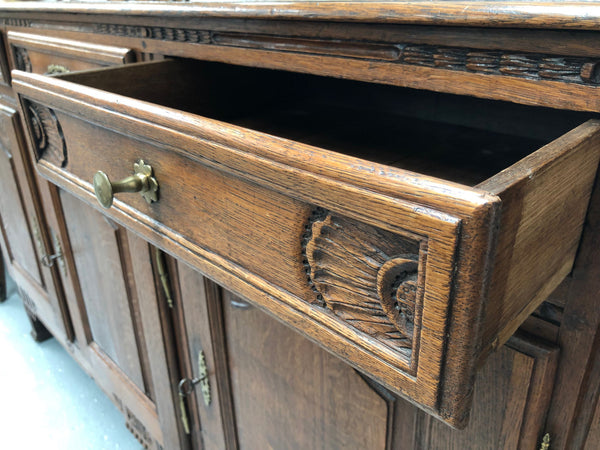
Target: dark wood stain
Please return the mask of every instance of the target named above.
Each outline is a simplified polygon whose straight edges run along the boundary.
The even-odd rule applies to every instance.
[[[146,448],[538,448],[545,432],[551,434],[551,449],[598,448],[600,436],[599,316],[592,300],[598,289],[597,222],[600,112],[597,38],[600,10],[594,2],[419,1],[411,2],[239,2],[175,4],[5,4],[0,7],[0,180],[0,251],[27,307],[35,337],[51,332],[113,399],[133,433]],[[99,209],[90,182],[97,169],[116,180],[130,175],[138,157],[151,164],[160,186],[159,201],[149,206],[139,195],[118,194],[111,210]],[[179,379],[198,377],[198,352],[205,354],[213,401],[206,405],[199,387],[185,398],[192,433],[184,434],[177,390]],[[164,252],[173,308],[168,307],[154,257],[156,246]],[[60,249],[61,255],[50,268],[40,262]]]

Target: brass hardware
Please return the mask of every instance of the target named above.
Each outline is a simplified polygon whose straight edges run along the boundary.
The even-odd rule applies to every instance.
[[[139,160],[134,165],[134,175],[128,177],[112,184],[105,172],[99,171],[95,174],[93,180],[94,191],[98,201],[104,208],[110,208],[113,202],[114,194],[124,192],[140,192],[148,204],[158,201],[157,191],[159,187],[157,181],[152,175],[153,170],[150,165],[145,164],[143,160]]]
[[[50,230],[52,237],[55,254],[50,255],[44,252],[43,256],[41,258],[41,263],[45,266],[49,268],[54,266],[56,260],[58,260],[61,271],[65,270],[64,266],[64,262],[62,252],[62,248],[54,231],[52,229]],[[39,231],[39,224],[36,223]],[[65,274],[65,272],[62,273]]]
[[[46,253],[44,245],[41,236],[41,231],[36,216],[31,217],[34,238],[39,251],[42,255],[40,259],[41,264],[49,268],[55,265],[55,261],[58,261],[61,272],[66,277],[66,268],[62,252],[62,247],[58,238],[53,229],[50,229],[52,239],[53,247],[55,253],[50,255],[51,254]]]
[[[196,385],[200,384],[202,394],[205,405],[209,406],[211,402],[211,394],[210,385],[204,352],[201,350],[198,355],[198,377],[193,379],[185,378],[181,379],[178,385],[178,393],[182,424],[186,434],[190,434],[189,421],[185,402],[185,398],[194,390]]]
[[[55,253],[51,255],[47,255],[42,239],[40,226],[36,216],[32,214],[31,218],[32,230],[33,235],[39,254],[42,255],[40,259],[41,264],[47,267],[51,267],[54,265],[54,261],[58,261],[60,270],[63,276],[67,277],[66,267],[62,252],[62,247],[58,238],[58,237],[52,228],[50,228],[50,232],[52,239],[52,243]]]
[[[192,381],[187,378],[184,378],[179,382],[178,389],[180,412],[181,419],[185,434],[190,434],[190,429],[188,416],[185,402],[185,398],[188,394],[183,392],[183,387],[187,381]]]
[[[204,352],[200,350],[198,357],[198,364],[199,376],[198,380],[200,384],[202,394],[205,405],[208,406],[211,404],[211,396],[210,381],[208,377],[208,371]]]
[[[49,268],[53,266],[54,266],[54,261],[62,257],[62,254],[58,253],[57,253],[50,255],[46,254],[42,256],[41,261],[41,263],[45,266]]]
[[[41,230],[36,216],[32,214],[31,219],[31,223],[33,235],[35,242],[39,255],[45,255],[46,251],[42,239],[41,234]]]
[[[65,278],[67,275],[66,266],[63,255],[62,247],[57,235],[51,227],[50,232],[52,237],[53,247],[55,252],[60,256],[57,258],[59,266],[61,273]]]
[[[174,305],[170,289],[168,274],[165,267],[164,253],[158,248],[155,248],[155,256],[157,269],[161,282],[164,294],[169,308],[173,308]]]
[[[541,443],[540,450],[549,450],[550,446],[550,434],[548,433],[546,433],[543,438],[542,445]]]
[[[49,64],[46,71],[43,75],[52,75],[68,73],[71,71],[66,67],[62,65],[53,64]]]

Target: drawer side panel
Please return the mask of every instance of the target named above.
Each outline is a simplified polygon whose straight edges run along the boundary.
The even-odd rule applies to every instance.
[[[498,246],[483,336],[486,350],[504,344],[518,327],[557,286],[571,270],[578,246],[600,155],[600,121],[589,121],[553,142],[479,186],[500,196],[502,200],[502,214]]]

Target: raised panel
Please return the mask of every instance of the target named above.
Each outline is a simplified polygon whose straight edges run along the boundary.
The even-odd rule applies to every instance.
[[[61,201],[79,283],[89,325],[89,341],[95,342],[104,353],[110,357],[141,390],[145,390],[137,339],[135,332],[132,313],[131,296],[127,282],[127,274],[123,259],[128,257],[124,248],[125,243],[119,228],[97,212],[70,195],[62,194]]]
[[[195,390],[195,394],[189,403],[191,418],[191,431],[194,438],[202,441],[207,448],[237,448],[237,442],[233,414],[228,365],[219,289],[201,274],[185,264],[179,263],[176,270],[177,278],[174,283],[177,287],[180,300],[174,306],[179,319],[182,344],[181,357],[185,375],[190,378],[199,377],[198,356],[202,351],[207,365],[210,387],[210,403],[206,404],[199,386]]]
[[[478,374],[473,395],[473,408],[468,426],[463,430],[455,430],[418,412],[417,417],[418,426],[413,428],[416,448],[424,448],[432,450],[445,450],[473,448],[495,450],[502,449],[509,450],[538,448],[545,432],[544,426],[552,393],[558,358],[558,348],[532,336],[518,333],[510,339],[508,343],[491,356]],[[403,416],[396,416],[397,426],[411,419],[410,413]]]
[[[33,280],[39,285],[43,285],[42,279],[31,231],[26,215],[26,209],[17,174],[13,152],[20,151],[19,144],[17,140],[13,123],[15,113],[11,113],[0,106],[0,156],[0,186],[2,194],[0,196],[0,214],[2,231],[7,249],[7,256],[8,260],[20,267]]]
[[[55,217],[63,234],[67,272],[63,279],[72,313],[77,339],[72,349],[75,356],[124,414],[128,428],[144,446],[151,448],[188,448],[179,425],[177,398],[177,382],[180,377],[174,350],[170,312],[159,293],[160,281],[154,270],[155,249],[142,239],[129,232],[69,194],[50,186],[49,197],[56,201]]]
[[[44,326],[61,342],[72,340],[73,336],[69,314],[58,278],[58,266],[62,267],[64,261],[61,256],[61,244],[52,228],[48,228],[37,196],[39,179],[32,171],[28,160],[19,117],[16,110],[0,104],[0,232],[3,249],[10,273],[23,294],[27,298],[26,307],[33,321],[40,319]]]
[[[388,404],[355,370],[257,309],[246,305],[244,301],[225,291],[223,295],[224,326],[227,342],[227,350],[237,434],[241,448],[255,449],[260,448],[292,449],[296,448],[349,449],[386,449]]]

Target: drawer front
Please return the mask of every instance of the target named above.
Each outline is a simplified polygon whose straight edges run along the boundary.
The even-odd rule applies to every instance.
[[[138,194],[118,194],[106,214],[288,324],[396,392],[453,425],[463,426],[468,416],[470,389],[481,343],[478,336],[497,234],[500,198],[488,192],[343,155],[61,80],[15,72],[15,85],[29,120],[38,170],[45,177],[98,207],[91,183],[96,171],[103,171],[114,181],[130,176],[139,159],[150,165],[159,187],[157,202],[148,203]],[[144,74],[170,67],[169,62],[144,66]],[[119,70],[122,76],[137,70],[131,66]]]
[[[94,44],[72,40],[32,34],[9,31],[8,36],[13,65],[16,69],[33,73],[51,75],[115,65],[120,65],[135,61],[135,54],[131,49]]]

